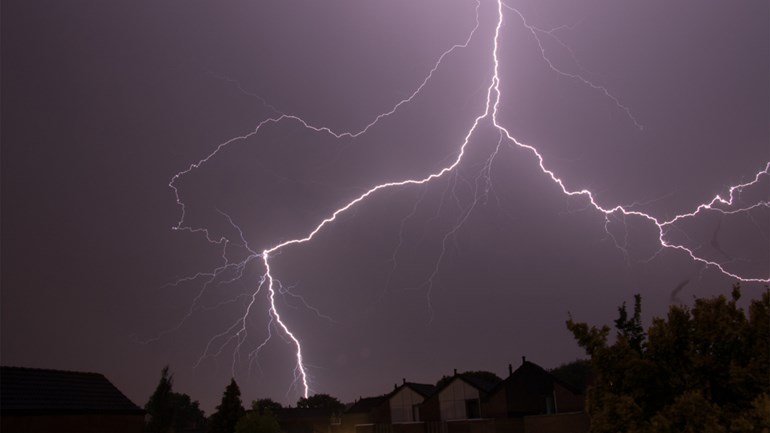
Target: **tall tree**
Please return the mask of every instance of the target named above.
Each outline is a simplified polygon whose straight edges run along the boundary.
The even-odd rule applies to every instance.
[[[162,369],[160,380],[149,400],[145,406],[145,410],[149,416],[146,422],[145,430],[154,433],[165,433],[170,431],[173,422],[174,414],[172,397],[173,375],[169,371],[168,365]]]
[[[597,377],[588,392],[587,409],[590,416],[592,432],[728,432],[765,433],[770,431],[770,296],[767,290],[757,299],[752,301],[747,312],[737,306],[741,288],[735,284],[730,300],[723,296],[707,299],[696,299],[693,307],[671,306],[666,318],[655,318],[646,333],[641,324],[641,297],[636,297],[633,317],[629,318],[624,305],[619,309],[619,318],[615,321],[616,339],[611,345],[608,341],[609,326],[598,327],[576,322],[570,316],[566,326],[590,357]]]
[[[221,403],[217,406],[216,411],[211,417],[210,422],[210,427],[209,431],[212,433],[234,433],[236,425],[245,412],[240,397],[241,393],[237,384],[233,378],[230,383],[226,388],[222,398]]]
[[[205,424],[204,412],[200,410],[198,401],[194,401],[186,394],[173,392],[173,375],[170,371],[169,366],[165,366],[162,370],[160,381],[145,407],[149,416],[146,422],[145,431],[155,433],[166,433],[174,431],[181,431],[192,428],[197,428]]]

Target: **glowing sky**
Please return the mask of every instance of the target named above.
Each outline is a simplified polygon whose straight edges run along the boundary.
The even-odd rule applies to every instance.
[[[429,183],[379,190],[342,214],[305,245],[284,247],[270,258],[271,274],[282,283],[276,303],[283,319],[302,342],[312,389],[344,400],[385,392],[401,378],[431,383],[454,369],[488,369],[500,373],[522,355],[548,368],[582,355],[563,326],[568,310],[578,319],[606,324],[619,304],[641,292],[647,315],[662,314],[669,303],[726,292],[735,280],[676,251],[659,251],[657,227],[642,217],[605,218],[582,197],[569,197],[541,170],[532,152],[503,139],[488,115],[468,134],[489,103],[498,13],[496,1],[482,0],[477,14],[475,1],[332,2],[169,2],[162,4],[80,2],[76,5],[5,2],[2,17],[2,364],[103,372],[142,406],[166,362],[177,372],[177,389],[190,394],[210,412],[233,371],[247,400],[264,396],[293,403],[303,390],[292,386],[295,346],[278,335],[261,349],[257,364],[248,355],[268,337],[267,291],[254,296],[240,351],[226,338],[235,331],[266,269],[258,259],[225,270],[206,287],[206,277],[183,279],[234,262],[311,232],[320,222],[379,183],[423,178],[453,164],[467,136],[466,152],[456,169]],[[769,5],[692,2],[507,2],[497,40],[499,104],[495,120],[518,141],[535,147],[569,190],[590,189],[601,207],[623,206],[665,220],[690,211],[733,185],[751,181],[770,159],[770,37]],[[673,226],[666,237],[742,276],[766,280],[770,271],[770,212],[763,206],[726,217],[713,211]],[[420,88],[418,95],[353,139],[310,130],[293,118],[257,126],[284,113],[336,131],[360,131]],[[769,200],[770,183],[765,175],[736,199],[738,207]],[[203,234],[169,229],[175,226],[207,229],[211,239],[229,238],[232,243],[211,245]],[[166,187],[172,177],[225,144],[216,154]],[[747,297],[762,290],[762,283],[744,284]],[[183,223],[177,199],[186,204]]]

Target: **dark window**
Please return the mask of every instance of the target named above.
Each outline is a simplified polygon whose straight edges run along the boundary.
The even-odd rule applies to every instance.
[[[473,419],[480,418],[480,404],[478,399],[465,399],[466,413],[467,419]]]
[[[417,404],[416,404],[412,406],[412,421],[418,422],[419,420],[420,422],[420,413],[419,408],[421,407]]]
[[[547,395],[545,401],[545,413],[547,414],[551,414],[555,413],[555,404],[553,395]]]

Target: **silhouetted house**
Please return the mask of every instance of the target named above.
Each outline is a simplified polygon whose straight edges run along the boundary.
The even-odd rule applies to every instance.
[[[144,411],[132,402],[101,374],[15,367],[0,367],[0,431],[7,433],[23,432],[28,433],[46,432],[69,433],[111,432],[116,433],[142,433],[144,425]]]
[[[431,395],[435,389],[434,385],[408,382],[404,379],[401,385],[395,385],[393,391],[388,394],[376,397],[362,398],[353,403],[343,414],[339,428],[332,431],[343,433],[424,433],[424,428],[420,418],[420,408],[425,399]]]
[[[421,418],[425,421],[448,421],[478,419],[486,416],[483,412],[482,402],[498,384],[500,380],[493,380],[469,374],[458,374],[455,370],[455,374],[422,403],[420,410]]]
[[[455,374],[422,403],[420,410],[422,419],[426,421],[448,421],[472,419],[482,418],[482,407],[481,403],[500,381],[492,380],[468,374],[458,374],[455,369]]]
[[[513,432],[587,432],[589,427],[588,415],[584,412],[585,397],[579,390],[557,378],[541,367],[522,358],[522,365],[514,371],[509,365],[509,376],[493,389],[484,403],[485,416],[500,420],[508,418],[511,422],[505,430]],[[498,430],[503,423],[498,421]]]
[[[509,376],[498,385],[491,393],[485,404],[487,415],[493,417],[513,417],[529,415],[551,414],[569,412],[579,412],[584,410],[585,399],[583,394],[572,386],[560,380],[541,367],[523,358],[521,366],[514,371],[509,365]]]
[[[423,430],[427,433],[496,433],[496,428],[494,420],[486,419],[484,412],[483,402],[494,387],[499,383],[500,379],[470,374],[457,374],[456,369],[454,375],[446,380],[435,391],[421,406],[420,411],[421,418],[425,421]]]
[[[387,404],[388,395],[382,395],[382,396],[362,398],[356,401],[351,407],[347,409],[344,415],[355,417],[367,423],[377,424],[390,422],[390,416],[389,405]]]
[[[396,386],[392,392],[386,395],[359,399],[347,409],[341,418],[340,424],[331,428],[329,433],[586,433],[589,429],[589,419],[584,410],[585,397],[581,391],[561,380],[542,368],[522,358],[522,364],[515,372],[509,364],[509,375],[504,381],[491,374],[482,372],[458,374],[443,378],[437,388],[431,385],[406,382]]]
[[[403,423],[412,423],[422,421],[420,409],[425,400],[430,397],[434,393],[436,389],[434,385],[408,382],[403,380],[402,385],[396,387],[388,396],[388,400],[390,416],[390,421],[392,424]]]
[[[390,412],[388,402],[388,395],[383,395],[374,397],[361,398],[356,401],[342,413],[340,426],[335,430],[344,433],[365,433],[382,430],[376,426],[390,425]]]

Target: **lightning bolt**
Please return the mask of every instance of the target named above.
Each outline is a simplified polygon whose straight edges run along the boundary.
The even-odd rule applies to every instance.
[[[193,300],[190,311],[183,321],[195,310],[204,291],[227,272],[233,272],[235,278],[241,278],[246,264],[259,260],[264,271],[257,286],[247,298],[244,314],[227,329],[210,339],[198,363],[206,357],[220,355],[226,345],[234,341],[233,370],[247,335],[247,321],[262,290],[267,292],[269,321],[267,338],[248,354],[252,361],[272,337],[274,329],[295,348],[294,385],[298,386],[306,398],[310,394],[311,386],[300,339],[283,318],[276,304],[276,294],[282,294],[280,283],[273,272],[272,259],[287,248],[300,246],[313,240],[317,234],[332,224],[343,214],[382,191],[426,184],[454,172],[465,156],[471,138],[484,123],[498,131],[500,136],[498,144],[485,163],[483,171],[488,179],[492,162],[503,144],[529,152],[542,173],[566,196],[585,199],[587,208],[600,213],[608,225],[611,218],[636,218],[656,226],[658,235],[659,253],[665,250],[673,250],[688,255],[690,259],[725,275],[743,281],[768,283],[770,278],[742,276],[728,270],[720,263],[698,255],[694,249],[667,239],[668,230],[676,229],[676,224],[707,212],[716,212],[727,215],[770,207],[770,200],[764,200],[742,207],[737,207],[737,196],[744,190],[758,184],[770,174],[770,162],[747,182],[731,186],[726,195],[716,195],[709,201],[699,205],[693,210],[667,219],[659,218],[628,205],[606,206],[599,203],[594,192],[587,189],[571,189],[546,163],[545,159],[535,146],[519,140],[503,125],[498,117],[501,95],[500,62],[498,58],[501,32],[507,11],[513,13],[529,31],[537,43],[543,59],[553,72],[586,85],[600,92],[622,110],[638,129],[643,129],[627,106],[623,105],[609,90],[578,75],[565,72],[557,68],[548,58],[538,34],[553,35],[551,31],[542,30],[529,24],[522,13],[500,0],[496,0],[496,20],[490,56],[493,67],[486,89],[486,101],[483,111],[473,119],[460,143],[455,155],[443,168],[419,178],[404,179],[375,185],[338,208],[319,222],[307,233],[262,249],[258,251],[248,245],[239,228],[240,244],[248,253],[245,259],[233,262],[228,257],[227,249],[231,242],[225,237],[215,238],[206,227],[194,227],[186,224],[186,208],[177,184],[181,178],[210,161],[225,147],[234,142],[245,140],[257,134],[265,125],[286,122],[296,123],[302,128],[330,135],[335,138],[355,138],[367,133],[375,124],[397,112],[399,108],[413,100],[428,84],[447,56],[459,49],[468,47],[480,25],[479,10],[481,3],[477,0],[475,25],[463,43],[456,44],[441,54],[428,74],[412,93],[356,131],[335,131],[328,127],[314,125],[298,116],[275,111],[277,115],[262,121],[250,132],[221,143],[205,157],[172,177],[168,185],[172,189],[181,212],[180,220],[172,229],[203,234],[209,242],[222,246],[224,263],[210,272],[197,274],[177,282],[205,279],[201,289]],[[427,281],[427,291],[429,296],[449,239],[462,225],[474,209],[478,196],[487,196],[491,187],[489,179],[485,188],[481,187],[477,177],[473,205],[464,210],[458,221],[443,238],[440,252],[433,271]],[[221,213],[233,227],[238,227],[227,214]]]

